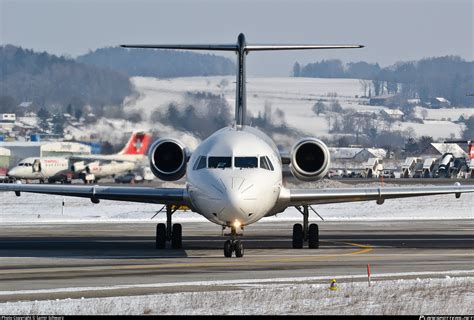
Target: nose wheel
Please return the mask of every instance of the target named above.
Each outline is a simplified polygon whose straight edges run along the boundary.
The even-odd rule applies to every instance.
[[[227,240],[224,244],[224,256],[227,258],[231,258],[233,253],[235,253],[236,258],[240,258],[244,256],[244,248],[243,243],[239,240],[235,240],[236,235],[236,231],[235,227],[231,227],[231,239]]]

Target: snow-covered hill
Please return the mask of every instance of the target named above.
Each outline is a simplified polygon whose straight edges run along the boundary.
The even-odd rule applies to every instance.
[[[358,111],[369,111],[378,113],[384,106],[372,106],[366,105],[367,99],[355,98],[364,94],[358,79],[340,79],[298,78],[288,77],[286,78],[248,78],[247,83],[247,95],[248,111],[253,114],[263,113],[266,104],[271,105],[273,110],[280,109],[285,112],[286,120],[289,126],[296,128],[310,135],[317,136],[325,136],[329,135],[327,122],[324,115],[316,116],[312,110],[313,105],[320,99],[330,100],[335,98],[343,108],[352,108]],[[138,98],[130,98],[125,102],[126,110],[142,110],[144,117],[149,117],[154,110],[165,107],[171,102],[184,102],[184,93],[203,91],[219,94],[223,94],[231,107],[232,115],[235,97],[235,78],[231,76],[219,77],[194,77],[170,79],[164,79],[137,77],[131,79],[139,94]],[[461,116],[468,117],[474,114],[474,109],[462,108],[464,109],[445,109],[435,110],[427,109],[426,123],[395,122],[393,129],[407,130],[410,126],[418,136],[425,135],[430,135],[435,138],[447,138],[453,133],[455,137],[459,137],[464,125],[452,122]],[[416,112],[421,115],[423,108],[418,107]]]
[[[367,99],[357,98],[364,94],[358,79],[341,79],[299,78],[287,77],[285,78],[248,78],[247,83],[247,94],[248,112],[254,115],[264,111],[266,105],[271,107],[274,112],[279,109],[285,113],[285,120],[288,126],[299,130],[310,136],[322,137],[330,136],[328,122],[324,114],[317,116],[312,110],[313,105],[320,99],[327,101],[337,100],[344,109],[351,108],[357,111],[378,113],[386,107],[367,105]],[[190,146],[194,146],[200,141],[188,133],[178,131],[167,123],[159,123],[149,120],[155,110],[163,110],[172,102],[178,105],[185,105],[187,92],[208,92],[223,96],[230,106],[232,117],[234,113],[235,89],[235,78],[231,76],[216,76],[212,77],[193,77],[166,79],[139,77],[132,78],[136,93],[126,98],[124,102],[124,110],[128,113],[141,113],[143,120],[140,124],[124,120],[102,118],[99,122],[76,129],[72,127],[66,128],[76,139],[85,140],[87,136],[93,133],[112,143],[118,143],[133,130],[153,130],[160,136],[171,136],[188,141]],[[466,118],[474,114],[474,108],[430,109],[416,107],[415,111],[419,118],[425,117],[424,123],[404,122],[394,122],[391,130],[407,130],[412,129],[416,136],[429,135],[436,139],[448,138],[452,135],[458,139],[464,127],[463,124],[453,122],[462,115]],[[281,140],[286,138],[278,136]]]

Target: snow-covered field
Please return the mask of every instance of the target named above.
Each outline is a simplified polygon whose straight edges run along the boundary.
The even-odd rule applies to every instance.
[[[337,291],[329,290],[329,284],[287,281],[270,281],[227,284],[216,281],[207,285],[221,286],[228,285],[227,290],[214,290],[199,292],[179,292],[136,296],[34,301],[0,303],[0,310],[5,314],[60,314],[69,315],[92,314],[96,315],[117,314],[161,314],[197,315],[220,314],[265,314],[269,315],[294,314],[451,314],[474,314],[474,278],[470,276],[453,277],[446,274],[445,278],[434,278],[403,280],[372,280],[370,288],[366,282],[355,282],[339,281]]]
[[[43,195],[23,193],[19,199],[13,192],[2,192],[0,196],[2,204],[0,208],[0,223],[30,222],[34,223],[60,221],[95,221],[99,222],[136,221],[165,221],[165,214],[159,214],[155,219],[149,220],[162,206],[154,204],[141,204],[126,202],[109,201],[105,200],[98,204],[94,204],[88,199],[65,197],[65,204],[63,212],[62,205],[63,196]],[[474,198],[474,194],[463,194],[460,199],[455,199],[454,195],[449,195],[386,200],[385,205],[377,205],[375,201],[320,205],[314,207],[326,221],[389,220],[436,219],[474,219],[474,209],[472,205]],[[301,220],[301,214],[294,208],[290,208],[276,216],[264,218],[264,221],[288,220],[287,221]],[[203,216],[189,212],[177,212],[174,216],[175,222],[198,221],[207,221]],[[340,182],[325,180],[316,184],[306,184],[299,186],[302,188],[319,187],[348,187]],[[317,219],[315,215],[309,216]],[[378,184],[366,184],[376,186]]]
[[[379,113],[384,107],[366,105],[367,99],[354,98],[363,95],[362,89],[358,79],[332,79],[284,77],[280,78],[247,78],[247,96],[248,112],[255,115],[265,110],[265,105],[270,105],[274,113],[278,108],[285,113],[285,120],[288,126],[298,129],[308,135],[319,137],[331,136],[325,114],[318,116],[311,110],[313,106],[320,98],[326,101],[337,100],[343,108],[351,108],[361,112],[365,111]],[[191,77],[168,79],[163,79],[143,77],[134,77],[130,80],[138,91],[124,100],[124,112],[133,113],[138,112],[142,115],[143,121],[139,123],[115,119],[102,119],[98,122],[80,129],[70,126],[65,129],[78,140],[87,140],[92,133],[98,135],[104,140],[117,144],[123,141],[124,136],[135,130],[155,130],[159,136],[173,136],[187,143],[189,147],[195,146],[199,141],[191,135],[185,132],[180,132],[164,123],[158,123],[150,121],[150,117],[153,112],[167,107],[172,102],[182,105],[186,101],[185,92],[208,92],[224,96],[230,107],[230,114],[234,114],[235,92],[235,78],[231,76],[213,76],[211,77]],[[460,124],[451,122],[456,120],[462,115],[466,118],[474,114],[474,108],[462,108],[460,109],[426,109],[426,124],[408,122],[400,123],[395,123],[393,129],[405,130],[412,128],[417,136],[428,135],[436,138],[447,138],[452,134],[458,139],[464,127]],[[416,112],[421,119],[424,108],[417,107]]]
[[[311,109],[315,102],[320,99],[337,99],[343,108],[351,108],[361,111],[379,112],[385,107],[360,104],[358,103],[365,101],[354,97],[364,95],[358,79],[339,79],[299,78],[288,77],[284,78],[248,78],[247,89],[248,111],[254,114],[264,111],[265,104],[270,104],[274,110],[279,109],[285,112],[287,122],[289,126],[299,129],[307,134],[321,137],[328,135],[328,125],[324,115],[316,116]],[[188,92],[206,91],[216,94],[223,94],[231,107],[232,114],[235,97],[235,80],[233,76],[215,76],[213,77],[194,77],[170,79],[163,79],[139,77],[132,78],[133,83],[139,93],[138,99],[132,98],[125,102],[126,110],[141,110],[145,116],[149,116],[152,112],[158,108],[166,107],[170,102],[184,102],[183,93]],[[474,109],[463,108],[465,109],[446,109],[436,110],[426,109],[428,113],[426,119],[433,121],[426,124],[410,123],[404,123],[400,125],[400,129],[404,130],[411,126],[418,136],[429,135],[435,138],[444,138],[449,137],[451,133],[459,138],[463,125],[447,121],[448,119],[457,120],[461,115],[468,117],[474,114]],[[420,117],[423,110],[420,106],[417,110]],[[222,86],[223,80],[228,85]]]

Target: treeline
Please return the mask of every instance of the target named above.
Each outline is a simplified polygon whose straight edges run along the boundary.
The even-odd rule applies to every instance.
[[[132,93],[132,87],[128,77],[120,73],[83,64],[70,59],[49,54],[45,52],[40,53],[10,45],[0,46],[0,100],[9,103],[1,104],[0,108],[25,101],[29,101],[38,106],[58,110],[64,110],[68,105],[72,105],[75,109],[81,109],[88,104],[95,111],[99,116],[104,105],[121,104],[124,98]]]
[[[171,126],[176,129],[189,132],[201,139],[205,139],[217,130],[229,125],[232,120],[230,112],[230,107],[223,96],[205,92],[187,92],[185,96],[185,102],[182,104],[170,103],[166,109],[158,109],[152,113],[150,120],[154,122],[161,122]]]
[[[235,74],[236,68],[233,61],[224,57],[208,54],[201,54],[190,52],[171,50],[128,49],[113,47],[99,49],[77,58],[78,61],[84,63],[121,72],[129,76],[137,76],[160,77],[169,78],[174,77],[197,76],[228,75]]]
[[[446,56],[444,57],[426,58],[418,61],[400,62],[385,68],[381,68],[378,63],[373,64],[365,62],[348,63],[344,65],[341,60],[326,60],[301,66],[297,61],[293,67],[293,76],[298,77],[341,78],[351,78],[368,80],[366,87],[366,95],[399,94],[405,98],[419,98],[423,102],[427,102],[434,97],[444,97],[451,101],[453,106],[474,106],[474,100],[470,95],[474,87],[474,62],[464,60],[457,56]]]

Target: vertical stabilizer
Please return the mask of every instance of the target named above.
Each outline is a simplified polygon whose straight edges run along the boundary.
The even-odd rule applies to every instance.
[[[276,44],[247,44],[244,34],[240,33],[237,39],[237,43],[233,44],[154,44],[148,45],[144,44],[126,45],[121,45],[122,47],[129,48],[169,49],[188,50],[202,50],[225,51],[234,51],[237,55],[236,94],[235,113],[236,125],[245,125],[246,119],[246,112],[247,108],[246,103],[246,56],[249,52],[254,51],[292,50],[321,49],[339,49],[362,48],[362,45],[331,45],[309,44],[286,44],[282,45]]]
[[[134,132],[125,146],[119,153],[119,154],[124,155],[145,155],[148,149],[148,147],[151,141],[151,135],[147,133],[141,132]]]

